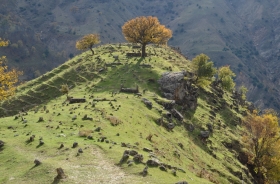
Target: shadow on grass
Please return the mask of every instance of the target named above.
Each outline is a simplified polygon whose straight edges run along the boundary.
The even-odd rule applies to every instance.
[[[52,184],[56,184],[60,183],[61,179],[60,179],[56,177],[55,177],[53,182],[52,183]]]
[[[136,65],[140,65],[140,63],[144,60],[146,59],[142,57],[140,57],[137,61]]]
[[[41,165],[42,164],[37,164],[39,165],[35,165],[28,170],[32,170],[37,167]]]
[[[42,144],[40,144],[35,147],[37,148],[39,148],[44,145]]]
[[[140,58],[137,62],[139,62],[137,64],[121,65],[117,67],[111,69],[106,73],[106,77],[105,80],[103,80],[95,84],[95,88],[90,90],[89,92],[94,92],[99,91],[97,92],[114,91],[119,91],[120,87],[122,84],[127,88],[134,88],[135,84],[136,84],[142,89],[155,92],[155,93],[159,93],[159,85],[156,81],[160,78],[160,74],[152,69],[143,68],[139,66],[141,64],[139,64],[143,59]]]

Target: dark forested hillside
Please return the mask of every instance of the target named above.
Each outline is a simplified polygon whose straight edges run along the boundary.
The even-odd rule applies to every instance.
[[[0,50],[1,55],[6,55],[9,60],[9,65],[19,68],[25,72],[25,79],[32,79],[52,69],[78,53],[75,47],[75,42],[87,33],[99,33],[102,43],[115,43],[124,41],[121,28],[126,21],[137,16],[148,15],[157,16],[161,22],[173,31],[173,37],[167,44],[181,48],[182,53],[190,59],[200,53],[205,53],[214,61],[217,66],[230,65],[237,75],[236,81],[239,85],[244,84],[249,90],[248,98],[261,108],[266,107],[271,107],[279,110],[278,93],[280,81],[277,75],[279,69],[277,63],[280,57],[279,48],[280,41],[279,16],[280,2],[275,0],[267,1],[249,0],[245,2],[240,0],[188,0],[136,0],[87,0],[81,1],[75,0],[2,0],[0,14],[0,37],[10,40],[11,44],[7,47]]]

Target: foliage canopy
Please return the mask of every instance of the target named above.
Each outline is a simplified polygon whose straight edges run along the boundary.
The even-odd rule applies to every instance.
[[[148,17],[141,16],[143,17],[137,17],[125,23],[122,27],[122,31],[125,38],[128,42],[134,43],[138,43],[142,45],[142,57],[145,57],[146,54],[145,49],[147,44],[151,43],[162,44],[166,44],[168,40],[172,37],[172,31],[164,26],[165,25],[161,25],[157,17],[147,16]]]
[[[216,69],[214,66],[214,64],[212,61],[208,61],[211,59],[206,55],[205,54],[201,54],[192,59],[192,67],[198,78],[198,84],[201,86],[206,86],[210,84],[213,76],[215,75],[217,70]]]
[[[4,61],[7,59],[5,58],[7,57],[4,56],[0,57],[0,101],[4,100],[14,94],[16,88],[15,85],[18,81],[18,77],[23,73],[14,69],[13,69],[9,71],[7,66]],[[9,42],[1,39],[0,37],[0,47],[2,47],[7,46]]]
[[[233,80],[233,76],[234,77],[236,76],[234,72],[230,69],[230,66],[222,66],[224,67],[220,67],[218,71],[218,78],[221,82],[222,88],[228,91],[231,91],[233,88],[234,90],[235,84]]]
[[[85,35],[82,39],[77,41],[76,44],[76,48],[79,50],[83,50],[90,49],[92,53],[93,56],[94,54],[93,48],[92,50],[93,45],[100,43],[100,39],[98,34],[87,34],[89,35]]]
[[[244,126],[247,131],[244,131],[243,140],[248,151],[247,156],[248,154],[248,164],[252,165],[254,177],[256,178],[259,183],[272,183],[280,180],[280,134],[280,130],[278,122],[278,118],[276,114],[272,111],[267,111],[263,114],[259,115],[255,112],[247,117],[244,122]]]

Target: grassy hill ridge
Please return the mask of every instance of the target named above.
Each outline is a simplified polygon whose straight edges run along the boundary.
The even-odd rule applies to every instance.
[[[90,0],[78,1],[56,0],[30,0],[26,1],[12,0],[2,0],[3,7],[0,11],[0,33],[2,37],[11,41],[10,47],[0,49],[0,55],[6,55],[9,60],[9,65],[24,71],[24,78],[29,80],[37,77],[61,64],[66,60],[79,53],[75,48],[75,42],[87,33],[99,33],[102,43],[116,43],[125,41],[120,28],[127,20],[144,15],[150,15],[158,17],[161,23],[173,30],[173,37],[169,42],[169,44],[180,48],[187,57],[192,58],[202,52],[210,56],[217,66],[230,65],[234,72],[239,74],[235,81],[239,85],[243,84],[249,89],[248,99],[256,104],[260,109],[267,108],[280,109],[278,99],[279,83],[277,74],[278,70],[279,51],[278,47],[279,23],[278,17],[279,7],[279,2],[275,0],[269,2],[265,1],[251,0],[245,2],[237,0],[233,2],[228,0],[196,1],[192,0],[186,1],[179,0],[175,2],[171,0],[159,1],[155,0],[107,1],[94,1]]]
[[[166,101],[162,96],[157,81],[164,72],[179,71],[186,70],[191,72],[189,61],[170,48],[150,45],[147,49],[148,56],[144,59],[136,57],[127,57],[126,53],[136,53],[140,50],[129,44],[107,44],[95,48],[96,55],[92,56],[89,51],[73,58],[55,69],[38,78],[28,82],[20,86],[15,97],[1,103],[1,117],[0,121],[1,139],[6,145],[0,149],[2,160],[0,170],[1,174],[0,179],[1,183],[83,183],[87,182],[96,183],[157,183],[174,183],[180,181],[187,181],[191,183],[241,183],[241,178],[247,183],[251,183],[251,177],[246,167],[238,161],[241,140],[240,136],[241,132],[240,122],[246,107],[238,103],[232,94],[210,87],[206,89],[199,89],[198,105],[196,110],[183,111],[178,104],[176,108],[184,117],[183,122],[171,116],[170,121],[176,126],[172,129],[168,129],[157,121],[161,118],[167,122],[166,116],[169,112],[157,101],[161,100]],[[66,96],[59,91],[62,84],[66,84],[70,87],[69,96],[86,99],[86,103],[72,103],[66,102]],[[126,150],[134,150],[143,156],[143,160],[139,162],[129,155],[130,162],[119,163]],[[161,167],[149,166],[147,176],[143,177],[141,173],[145,167],[147,160],[154,160],[161,163]],[[138,88],[141,95],[119,92],[122,84],[128,88]],[[58,167],[63,168],[68,178],[58,181],[54,179]],[[210,137],[206,140],[200,139],[201,131],[210,131]],[[142,98],[148,99],[153,104],[151,109],[142,102]],[[34,167],[34,159],[39,159],[43,163]],[[78,143],[77,147],[73,146],[74,141]]]

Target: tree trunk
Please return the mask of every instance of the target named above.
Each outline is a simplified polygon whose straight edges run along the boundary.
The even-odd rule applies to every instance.
[[[90,48],[90,49],[92,53],[93,56],[94,54],[94,52],[92,48]]]
[[[142,52],[141,56],[143,59],[146,55],[146,50],[145,52],[146,46],[146,44],[142,44]]]

